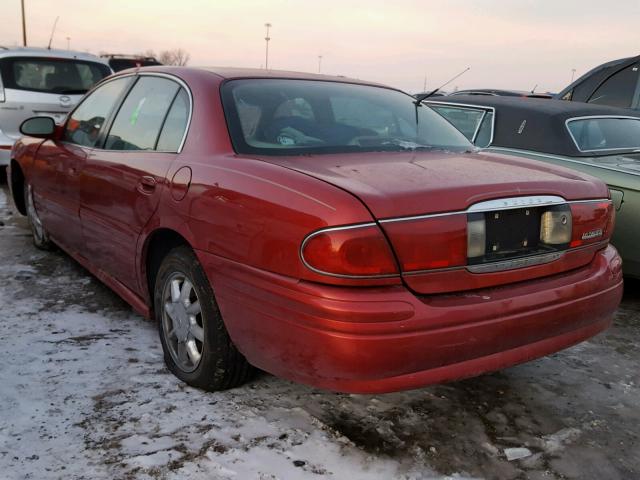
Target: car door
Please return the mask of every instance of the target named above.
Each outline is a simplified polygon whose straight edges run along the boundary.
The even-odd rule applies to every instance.
[[[100,86],[86,97],[71,114],[66,123],[60,141],[45,141],[39,150],[35,162],[33,188],[35,204],[43,223],[54,240],[64,248],[77,253],[83,251],[83,243],[79,216],[81,172],[89,152],[94,148],[106,120],[131,79],[120,78],[106,83]]]
[[[189,97],[184,86],[171,78],[141,73],[122,103],[102,140],[102,147],[90,152],[81,175],[81,195],[80,216],[85,249],[95,265],[134,291],[138,289],[135,257],[137,240],[143,228],[157,207],[169,167],[180,148],[190,108]],[[176,122],[179,126],[176,134]]]

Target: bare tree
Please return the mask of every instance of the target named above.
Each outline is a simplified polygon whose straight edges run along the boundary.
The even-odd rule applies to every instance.
[[[183,66],[187,65],[190,59],[190,54],[180,48],[176,49],[170,50],[165,50],[160,52],[157,58],[162,64],[169,65]]]

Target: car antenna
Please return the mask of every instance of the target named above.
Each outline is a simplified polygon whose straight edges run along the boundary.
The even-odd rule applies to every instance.
[[[537,83],[533,88],[530,93],[533,94],[534,94],[536,89],[538,85]]]
[[[59,18],[59,16],[57,16],[54,22],[50,37],[49,42],[47,48],[49,50],[51,50],[51,46],[54,35]]]
[[[430,97],[436,93],[450,83],[465,73],[470,70],[471,67],[468,67],[437,88],[430,92],[421,94],[416,96],[414,102],[418,107],[421,102],[425,99]]]

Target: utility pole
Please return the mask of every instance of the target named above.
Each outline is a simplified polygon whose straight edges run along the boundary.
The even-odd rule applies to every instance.
[[[70,41],[71,37],[69,36],[66,37],[67,43],[67,50],[70,50]]]
[[[27,45],[26,25],[25,14],[25,7],[24,0],[21,0],[22,21],[22,26],[23,42],[23,46],[26,47]]]
[[[572,83],[574,82],[575,72],[576,74],[576,69],[574,69],[576,68],[572,69],[572,73],[571,82]]]
[[[269,42],[271,39],[269,35],[269,31],[272,26],[270,23],[265,23],[266,31],[265,41],[266,43],[265,48],[266,46],[265,55],[265,69],[267,70],[269,69],[268,65],[269,51]]]
[[[321,65],[323,56],[322,55],[318,55],[318,73],[321,73]]]

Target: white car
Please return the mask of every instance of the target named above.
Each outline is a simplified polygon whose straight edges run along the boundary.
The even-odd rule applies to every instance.
[[[14,142],[20,137],[19,128],[23,121],[34,116],[50,116],[58,123],[63,121],[67,114],[90,88],[96,83],[113,72],[105,60],[90,54],[64,50],[51,50],[40,48],[8,48],[0,46],[0,168],[9,164],[10,152]]]

